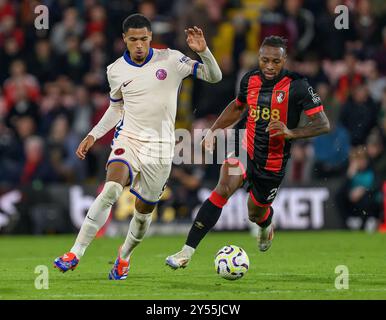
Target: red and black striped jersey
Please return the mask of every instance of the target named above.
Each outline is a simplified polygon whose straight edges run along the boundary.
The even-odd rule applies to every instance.
[[[249,159],[251,160],[261,168],[278,175],[284,175],[285,166],[290,154],[291,141],[286,140],[281,136],[270,137],[269,132],[265,132],[270,120],[278,120],[284,123],[290,129],[297,128],[302,111],[307,115],[311,115],[323,110],[323,106],[320,98],[310,85],[305,77],[299,74],[283,69],[279,76],[273,80],[266,80],[257,68],[245,74],[240,83],[240,89],[236,101],[238,103],[246,103],[249,109],[246,121],[246,136],[243,143],[247,150]]]

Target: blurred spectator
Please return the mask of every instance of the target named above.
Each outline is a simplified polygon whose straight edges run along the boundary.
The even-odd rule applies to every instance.
[[[90,36],[85,39],[82,44],[81,49],[82,52],[91,53],[91,55],[94,51],[105,50],[106,44],[106,39],[105,35],[101,32],[93,32]]]
[[[383,93],[386,88],[386,76],[382,76],[379,72],[378,68],[376,67],[375,63],[372,63],[371,66],[366,82],[371,97],[376,103],[380,103],[381,102]]]
[[[92,36],[95,33],[104,33],[106,30],[107,25],[106,16],[106,12],[104,8],[100,5],[96,5],[95,7],[91,7],[90,9],[89,16],[89,20],[86,25],[85,30],[86,28],[86,37]]]
[[[376,125],[377,121],[378,107],[369,96],[368,89],[365,85],[358,85],[352,95],[352,96],[343,107],[340,120],[343,125],[349,132],[351,143],[353,146],[364,145],[371,130]]]
[[[378,118],[378,125],[381,130],[381,133],[384,139],[386,136],[386,87],[383,91],[382,98],[380,106],[379,114],[377,118]]]
[[[72,44],[66,41],[70,36],[77,37],[81,37],[84,32],[84,22],[79,18],[77,8],[67,8],[64,13],[63,20],[59,22],[54,26],[52,31],[50,40],[54,49],[57,54],[65,54],[69,50],[68,46]]]
[[[230,57],[224,57],[222,60],[218,61],[220,67],[222,71],[222,79],[219,83],[213,84],[197,80],[195,80],[194,85],[193,99],[192,103],[194,107],[194,114],[196,118],[207,117],[217,117],[222,111],[235,97],[235,93],[234,91],[236,78],[233,72],[233,68]]]
[[[174,208],[178,217],[181,218],[189,219],[194,208],[199,202],[197,195],[197,192],[202,185],[202,180],[205,174],[204,168],[200,165],[190,164],[182,164],[177,166],[173,166],[172,169],[169,180],[169,185],[172,190],[172,202],[171,204]]]
[[[94,111],[94,108],[90,99],[89,93],[84,86],[81,86],[76,89],[75,93],[76,99],[76,105],[74,108],[74,112],[76,113],[76,117],[74,117],[73,125],[73,129],[76,134],[81,138],[85,137],[88,132],[92,129],[92,119]]]
[[[4,122],[0,120],[0,137],[1,135],[0,144],[0,185],[4,184],[13,186],[17,186],[20,178],[21,164],[23,153],[21,146],[18,142],[14,131],[7,127]]]
[[[49,160],[46,156],[44,148],[45,148],[45,144],[43,139],[37,136],[31,136],[26,139],[24,147],[24,162],[22,168],[20,179],[21,185],[28,185],[34,182],[48,183],[56,181],[56,176],[55,172],[52,167]]]
[[[330,121],[331,131],[327,134],[316,137],[312,139],[314,150],[314,177],[318,179],[340,176],[345,172],[347,167],[350,149],[350,138],[346,128],[339,123],[337,117],[334,116],[336,107],[328,104],[328,100],[322,99],[326,107],[325,110],[327,116]],[[323,90],[318,91],[322,98]]]
[[[31,101],[27,94],[23,86],[19,85],[15,87],[14,98],[14,103],[10,106],[10,110],[6,117],[6,123],[10,128],[15,129],[15,124],[18,118],[24,116],[29,116],[34,122],[34,126],[37,128],[39,121],[39,107],[35,102]]]
[[[318,93],[324,106],[325,106],[325,111],[327,115],[329,120],[333,123],[337,123],[339,120],[342,106],[341,105],[337,100],[330,85],[328,83],[324,82],[317,82],[315,85],[316,92]],[[309,82],[313,82],[315,81],[311,81]]]
[[[180,1],[176,1],[177,10],[178,19],[177,32],[177,48],[183,51],[192,54],[186,43],[186,36],[184,30],[188,27],[195,26],[199,26],[205,34],[206,40],[209,47],[212,48],[212,41],[217,32],[217,27],[221,17],[218,16],[218,10],[221,11],[221,7],[214,8],[212,3],[216,0],[205,1],[207,0],[193,0],[191,1],[184,0]]]
[[[316,51],[321,54],[322,57],[334,60],[340,59],[344,54],[346,47],[346,43],[355,39],[354,29],[350,24],[348,29],[341,29],[339,30],[335,28],[335,20],[337,16],[335,13],[335,8],[342,3],[340,0],[328,0],[324,2],[326,5],[325,10],[316,16],[316,35],[314,43]],[[352,20],[349,16],[349,21],[353,21]]]
[[[40,91],[39,84],[36,78],[32,74],[27,73],[26,66],[24,62],[20,60],[16,60],[11,63],[10,68],[10,77],[5,81],[3,86],[5,99],[7,104],[8,110],[15,104],[15,95],[17,91],[17,88],[21,88],[26,91],[28,99],[36,103],[40,97]]]
[[[65,116],[58,116],[53,122],[47,142],[48,144],[48,157],[60,181],[68,183],[78,183],[82,181],[86,175],[84,163],[78,159],[75,153],[80,139],[75,134],[70,131],[70,126],[68,120]]]
[[[285,0],[284,3],[285,12],[287,16],[287,28],[292,35],[291,37],[294,38],[293,50],[292,54],[298,57],[303,57],[309,48],[314,37],[315,31],[315,20],[312,12],[304,8],[302,8],[303,0]]]
[[[35,75],[40,81],[44,83],[49,81],[53,81],[58,75],[58,63],[57,65],[58,58],[52,50],[50,42],[46,39],[42,39],[37,42],[35,46],[35,50],[34,54],[30,60],[28,66],[29,64],[29,69],[31,73]]]
[[[327,76],[322,67],[321,61],[316,54],[311,53],[306,56],[302,62],[297,63],[296,68],[297,72],[304,74],[307,78],[311,86],[315,88],[321,83],[324,83],[328,85],[330,81]],[[328,89],[331,90],[331,88]]]
[[[347,52],[344,57],[345,67],[345,74],[338,79],[336,91],[336,96],[340,103],[345,103],[350,93],[356,90],[356,87],[364,82],[364,78],[356,69],[358,64],[358,60],[354,52]]]
[[[357,0],[356,2],[354,15],[353,16],[353,23],[358,41],[359,41],[361,46],[367,47],[372,46],[376,43],[376,32],[378,29],[378,22],[371,9],[370,0]]]
[[[60,61],[61,73],[69,76],[74,82],[79,83],[83,80],[83,75],[88,71],[89,67],[90,58],[88,54],[81,52],[80,45],[80,39],[76,36],[71,35],[66,38],[65,43],[68,50],[60,57]]]
[[[259,19],[260,29],[260,35],[259,40],[260,44],[264,39],[266,37],[273,35],[282,36],[288,40],[287,46],[287,50],[291,53],[293,49],[295,44],[295,33],[289,30],[285,16],[284,12],[281,7],[279,0],[274,0],[270,1],[266,1],[261,11]]]
[[[4,47],[0,49],[0,83],[3,83],[9,76],[9,67],[14,60],[19,60],[23,58],[21,49],[17,42],[14,38],[9,38],[5,40]]]
[[[365,149],[361,146],[353,149],[350,155],[350,161],[346,176],[346,180],[338,193],[336,197],[336,202],[341,214],[343,220],[346,226],[350,229],[365,229],[369,231],[375,231],[376,229],[380,213],[380,208],[376,198],[377,198],[376,179],[374,170],[370,167],[368,158]]]
[[[247,48],[247,36],[250,26],[249,22],[245,18],[242,14],[238,14],[233,17],[232,21],[232,25],[234,30],[234,34],[232,46],[233,49],[232,56],[233,57],[232,62],[235,70],[238,70],[240,67],[240,57]],[[254,53],[256,56],[258,54]]]
[[[137,4],[133,1],[111,0],[105,2],[104,6],[106,7],[108,19],[108,24],[109,30],[114,37],[122,33],[122,27],[121,23],[111,23],[112,21],[117,22],[121,22],[130,14],[135,13],[134,9]]]
[[[350,140],[346,129],[339,124],[332,126],[332,131],[327,135],[325,135],[314,139],[315,162],[314,167],[314,176],[319,179],[324,178],[341,176],[342,171],[346,169],[349,150],[350,148]]]
[[[377,64],[377,66],[381,74],[384,76],[386,75],[386,58],[385,60],[386,54],[386,25],[382,30],[382,42],[378,47],[373,57]]]
[[[52,0],[43,2],[39,0],[19,0],[20,4],[17,5],[19,23],[23,30],[24,35],[25,39],[24,51],[26,54],[28,60],[32,60],[31,56],[34,52],[35,48],[35,44],[40,40],[48,38],[50,30],[50,26],[57,22],[56,10]],[[35,10],[36,7],[42,5],[42,4],[47,6],[49,11],[49,29],[39,29],[35,28],[35,21],[37,17]],[[60,16],[62,13],[60,11]]]
[[[312,159],[312,151],[310,145],[307,141],[297,141],[292,144],[291,150],[291,157],[287,166],[286,171],[286,182],[293,184],[299,185],[309,183],[311,180],[311,174],[313,162]]]
[[[10,16],[15,17],[15,12],[10,0],[0,0],[0,21],[2,21],[5,17]]]
[[[168,18],[159,14],[157,6],[155,1],[149,0],[145,0],[140,2],[138,8],[138,12],[142,14],[146,17],[152,21],[152,30],[153,34],[152,43],[152,47],[162,49],[172,45],[174,40],[173,27]]]
[[[70,114],[71,110],[67,110],[63,105],[62,96],[60,88],[57,83],[47,83],[45,87],[44,93],[45,93],[41,101],[40,106],[40,131],[42,135],[48,135],[51,128],[52,123],[54,122],[55,118],[63,114],[70,118]]]
[[[386,156],[385,147],[380,134],[378,130],[374,130],[369,136],[366,143],[366,148],[371,164],[372,168],[373,168],[376,175],[377,179],[380,184],[379,187],[386,181]]]
[[[12,15],[7,14],[9,15],[4,15],[0,20],[0,48],[4,46],[4,43],[6,39],[11,38],[15,39],[19,47],[23,47],[24,45],[24,35],[23,30],[16,26],[16,18]]]

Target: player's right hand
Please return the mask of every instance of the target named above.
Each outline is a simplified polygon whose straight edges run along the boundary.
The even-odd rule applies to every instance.
[[[94,136],[88,135],[79,145],[77,149],[76,154],[81,160],[84,160],[88,151],[92,147],[95,142]]]
[[[207,151],[213,154],[214,147],[215,141],[215,136],[211,130],[208,130],[208,131],[205,136],[201,143],[201,146],[204,151]]]

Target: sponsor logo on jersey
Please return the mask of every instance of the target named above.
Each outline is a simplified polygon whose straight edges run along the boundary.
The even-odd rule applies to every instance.
[[[157,79],[162,80],[166,79],[167,75],[167,73],[165,69],[159,69],[156,71],[156,75]]]
[[[125,151],[123,148],[119,148],[115,150],[114,153],[116,155],[122,155]]]

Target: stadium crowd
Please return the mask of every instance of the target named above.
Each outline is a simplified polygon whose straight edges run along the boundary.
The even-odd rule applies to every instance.
[[[239,81],[244,73],[257,65],[257,52],[262,39],[268,35],[279,35],[288,39],[288,57],[287,68],[305,74],[322,99],[333,129],[330,134],[306,141],[296,142],[293,146],[292,158],[288,166],[286,183],[290,185],[309,184],[313,181],[339,177],[341,186],[336,202],[349,227],[355,228],[350,216],[360,217],[363,212],[378,218],[381,211],[381,192],[386,176],[386,6],[385,0],[272,0],[268,1],[252,0],[62,0],[56,1],[0,0],[0,188],[9,188],[37,183],[100,183],[104,178],[105,162],[110,151],[112,132],[97,142],[86,161],[80,161],[74,153],[80,141],[100,119],[109,104],[106,66],[122,55],[125,48],[121,35],[121,23],[130,13],[139,12],[151,19],[153,31],[153,48],[175,48],[196,59],[185,43],[184,27],[196,25],[203,29],[209,46],[216,57],[223,72],[223,81],[214,85],[189,78],[185,80],[180,95],[176,126],[180,128],[207,128],[236,94]],[[181,165],[173,167],[169,185],[174,194],[173,203],[180,215],[187,215],[198,201],[196,193],[200,186],[216,182],[219,166]],[[34,9],[39,3],[49,7],[49,30],[37,30],[34,26],[35,14]],[[349,29],[337,30],[334,24],[337,14],[333,11],[340,3],[349,7]]]

